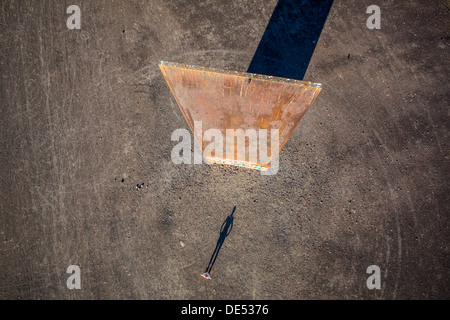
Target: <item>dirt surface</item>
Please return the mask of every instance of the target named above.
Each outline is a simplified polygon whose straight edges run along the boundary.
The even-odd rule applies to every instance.
[[[377,1],[383,18],[380,31],[366,28],[368,1],[335,1],[304,79],[322,83],[324,88],[281,152],[278,174],[267,177],[249,169],[216,165],[174,165],[171,160],[173,130],[188,127],[157,65],[163,60],[246,72],[275,6],[277,0],[191,1],[77,1],[81,9],[81,30],[69,30],[66,25],[68,1],[2,1],[0,5],[0,111],[0,299],[449,299],[449,172],[448,1]],[[234,227],[220,250],[209,281],[200,277],[212,255],[222,224],[235,206]],[[68,265],[81,267],[81,290],[69,290],[66,285]],[[381,271],[381,289],[369,290],[366,285],[368,266],[377,264]]]

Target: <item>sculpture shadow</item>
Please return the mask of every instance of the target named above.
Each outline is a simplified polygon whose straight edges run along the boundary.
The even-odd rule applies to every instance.
[[[306,72],[311,59],[330,10],[334,0],[279,0],[276,6],[248,69],[248,72],[253,73],[302,80]]]
[[[226,219],[223,223],[220,229],[220,234],[216,244],[216,246],[203,276],[206,278],[210,278],[210,274],[213,266],[214,265],[218,255],[226,238],[230,234],[233,227],[234,217],[234,213],[236,209],[235,205],[232,211],[232,212]]]

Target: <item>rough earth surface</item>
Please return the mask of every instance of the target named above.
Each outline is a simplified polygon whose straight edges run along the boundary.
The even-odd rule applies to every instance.
[[[322,83],[324,88],[281,152],[279,173],[266,177],[250,169],[217,165],[175,165],[171,160],[173,130],[188,127],[157,65],[163,60],[246,72],[275,6],[276,0],[189,1],[185,0],[80,1],[82,29],[70,30],[66,27],[68,1],[3,0],[0,5],[0,299],[449,299],[449,136],[448,34],[449,6],[447,1],[378,1],[382,19],[380,30],[368,30],[366,9],[373,1],[335,1],[332,7],[304,80]],[[219,254],[208,281],[201,277],[218,239],[221,225],[235,205],[234,225]],[[368,290],[366,269],[373,264],[381,268],[381,289]],[[81,268],[81,290],[69,290],[66,285],[70,264]]]

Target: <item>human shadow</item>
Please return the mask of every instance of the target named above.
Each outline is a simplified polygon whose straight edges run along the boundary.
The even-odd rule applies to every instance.
[[[213,266],[215,262],[225,240],[229,235],[230,234],[233,227],[234,218],[233,216],[236,209],[235,205],[232,211],[232,212],[226,219],[221,226],[219,238],[218,238],[216,246],[204,273],[202,276],[206,279],[210,279],[211,278],[210,274]]]

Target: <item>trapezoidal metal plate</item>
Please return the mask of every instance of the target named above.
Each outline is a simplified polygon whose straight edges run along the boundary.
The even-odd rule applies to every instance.
[[[289,138],[312,103],[321,91],[321,84],[249,73],[194,66],[169,62],[161,62],[159,66],[199,146],[201,146],[206,159],[211,162],[243,166],[260,170],[267,170],[272,162],[286,143]],[[210,129],[218,129],[225,138],[228,129],[234,129],[238,136],[249,129],[260,130],[277,130],[277,148],[271,153],[272,140],[268,139],[267,155],[270,160],[262,162],[259,157],[250,159],[248,148],[245,152],[240,152],[236,145],[226,145],[226,139],[223,138],[224,145],[223,152],[205,154],[205,149],[208,145],[203,138],[203,133]],[[193,125],[197,122],[201,122],[201,132],[195,132]],[[235,150],[234,157],[227,156],[227,146]],[[245,146],[249,146],[249,137],[245,135]]]

